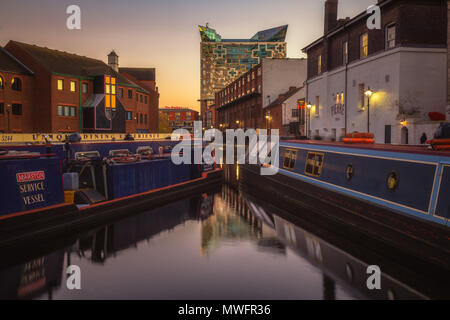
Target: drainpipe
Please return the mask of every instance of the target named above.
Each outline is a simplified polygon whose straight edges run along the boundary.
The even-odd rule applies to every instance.
[[[305,124],[306,130],[306,135],[307,139],[311,139],[310,134],[310,125],[311,127],[310,118],[310,114],[311,110],[309,110],[307,111],[308,115],[308,119],[305,119],[306,126]],[[307,106],[308,106],[310,102],[309,97],[309,92],[308,87],[309,89],[309,85],[308,78],[305,82],[306,86],[306,101],[305,101]]]

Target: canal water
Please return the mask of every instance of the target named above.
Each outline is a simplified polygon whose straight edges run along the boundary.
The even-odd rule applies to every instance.
[[[228,186],[223,186],[221,192],[214,194],[202,194],[190,199],[180,200],[159,208],[140,213],[70,238],[51,241],[51,250],[35,254],[45,246],[39,243],[31,244],[25,252],[21,252],[19,259],[14,253],[2,257],[0,269],[0,299],[320,299],[421,299],[428,298],[407,285],[383,274],[381,279],[384,289],[372,291],[367,288],[367,264],[309,232],[286,218],[269,211],[257,200],[243,194]],[[66,269],[70,265],[79,266],[81,273],[81,290],[68,290]]]

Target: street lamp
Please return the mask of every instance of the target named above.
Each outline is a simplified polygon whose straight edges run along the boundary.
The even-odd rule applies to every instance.
[[[370,99],[374,93],[370,88],[369,86],[367,90],[363,93],[368,97],[368,101],[367,118],[367,131],[369,134],[370,130]]]

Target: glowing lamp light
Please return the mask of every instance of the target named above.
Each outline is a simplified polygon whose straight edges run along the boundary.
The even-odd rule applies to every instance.
[[[373,94],[374,93],[370,88],[369,86],[368,90],[367,90],[363,93],[368,97],[370,98]]]
[[[406,120],[402,120],[400,123],[402,127],[406,127],[407,125],[407,121]]]
[[[308,103],[307,106],[308,109],[310,110],[312,107],[311,103]]]

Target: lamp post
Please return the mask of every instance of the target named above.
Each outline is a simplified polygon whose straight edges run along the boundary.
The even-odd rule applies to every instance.
[[[312,107],[311,103],[309,102],[308,101],[307,108],[307,126],[306,135],[309,140],[310,138],[310,111]]]
[[[368,90],[366,90],[364,94],[368,97],[368,101],[367,116],[367,133],[371,132],[370,131],[370,99],[374,92],[368,86]]]

